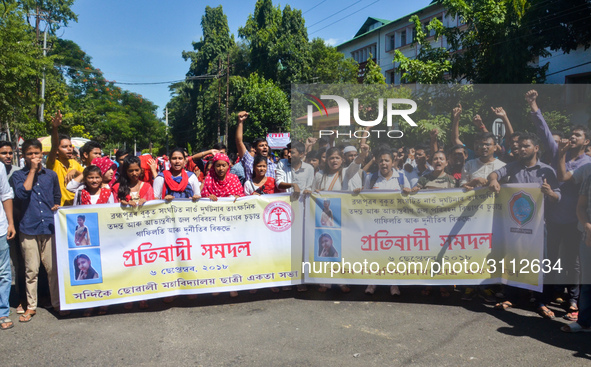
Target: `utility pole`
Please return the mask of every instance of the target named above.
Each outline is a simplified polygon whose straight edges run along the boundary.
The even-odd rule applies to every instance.
[[[225,139],[224,143],[227,147],[228,144],[229,134],[228,126],[229,122],[229,86],[230,66],[229,59],[229,54],[228,52],[227,58],[226,79],[226,111],[225,122]]]
[[[217,132],[217,140],[219,143],[220,136],[220,132],[221,118],[220,114],[221,106],[221,98],[220,94],[221,92],[220,88],[221,88],[220,84],[221,72],[221,58],[218,58],[218,77],[217,75],[218,83],[218,111]]]
[[[45,27],[43,43],[43,53],[44,59],[47,55],[47,35],[49,27],[51,22],[49,18],[49,14],[38,7],[36,7],[36,11],[34,15],[36,19],[35,20],[35,29],[37,42],[39,42],[40,32],[40,26],[41,20],[45,20],[46,24]],[[43,77],[41,85],[40,96],[42,101],[38,109],[38,119],[40,122],[44,122],[44,107],[45,85],[45,67],[43,73]]]
[[[40,122],[44,122],[44,108],[45,86],[45,68],[44,66],[43,73],[43,77],[41,87],[41,103],[39,109],[39,120]],[[43,49],[43,54],[44,58],[46,57],[47,53],[47,32],[49,27],[49,23],[47,24],[45,28],[44,34]]]
[[[166,155],[169,156],[169,132],[168,113],[168,107],[165,107],[165,116],[166,134]]]

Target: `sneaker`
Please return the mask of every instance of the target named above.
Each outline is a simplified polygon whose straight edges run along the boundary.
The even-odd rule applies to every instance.
[[[473,300],[473,299],[475,295],[475,289],[473,288],[467,287],[464,292],[464,294],[460,300],[469,301]]]
[[[374,294],[376,287],[376,285],[368,285],[366,289],[365,290],[365,294],[372,295]]]
[[[390,292],[392,296],[396,295],[400,295],[401,293],[398,286],[394,285],[393,284],[390,288]]]
[[[496,303],[495,292],[488,288],[480,292],[479,293],[479,297],[483,299],[485,302],[490,303]]]

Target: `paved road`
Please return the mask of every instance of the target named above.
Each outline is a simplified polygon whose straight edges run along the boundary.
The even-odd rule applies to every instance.
[[[268,290],[260,290],[255,296],[243,291],[236,299],[230,299],[228,294],[199,296],[197,301],[179,297],[170,306],[154,299],[149,310],[124,311],[121,306],[113,306],[106,316],[82,317],[80,312],[61,320],[42,308],[29,324],[17,323],[13,329],[0,332],[1,366],[66,366],[70,365],[103,366],[139,365],[146,366],[323,366],[491,366],[527,365],[538,366],[591,366],[591,334],[564,334],[558,330],[565,321],[561,319],[545,320],[528,310],[518,309],[503,312],[477,301],[463,302],[457,292],[449,299],[443,299],[436,295],[428,297],[421,296],[418,288],[404,289],[402,297],[392,298],[385,287],[379,287],[374,296],[363,295],[363,287],[353,287],[353,291],[346,295],[334,288],[324,295],[314,290],[303,293],[291,292],[272,293]]]

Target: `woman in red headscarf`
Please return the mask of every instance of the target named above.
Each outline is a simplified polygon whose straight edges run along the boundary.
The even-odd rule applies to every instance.
[[[230,167],[230,162],[228,156],[222,153],[217,153],[213,159],[213,165],[205,178],[201,193],[201,197],[208,198],[213,201],[217,201],[218,197],[227,197],[232,196],[239,197],[244,196],[244,190],[237,176],[228,172]],[[234,297],[238,296],[237,291],[231,291],[229,296]],[[212,295],[219,295],[217,292]]]
[[[100,168],[103,179],[103,187],[107,187],[112,188],[115,181],[115,173],[117,169],[117,165],[110,158],[105,156],[105,157],[94,158],[92,161],[92,165],[96,165]]]
[[[228,156],[222,153],[217,153],[213,159],[213,165],[205,178],[201,194],[202,197],[206,197],[216,202],[218,197],[227,197],[232,196],[239,197],[244,196],[244,190],[237,176],[231,173],[229,173],[230,163]]]

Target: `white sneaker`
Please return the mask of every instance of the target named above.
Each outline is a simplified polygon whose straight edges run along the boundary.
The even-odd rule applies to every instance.
[[[400,295],[401,293],[398,286],[394,285],[393,285],[390,287],[390,291],[391,295]]]
[[[365,290],[365,294],[373,295],[377,286],[375,285],[368,285],[366,289]]]

